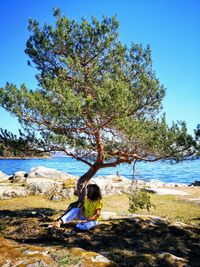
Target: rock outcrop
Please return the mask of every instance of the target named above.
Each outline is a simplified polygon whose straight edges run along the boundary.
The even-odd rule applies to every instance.
[[[200,181],[196,181],[192,183],[191,182],[190,186],[200,186]]]
[[[28,173],[21,171],[15,173],[10,177],[0,171],[0,199],[5,199],[14,197],[19,196],[24,196],[42,194],[46,196],[51,200],[55,201],[59,201],[65,198],[72,198],[76,191],[76,186],[78,177],[50,168],[47,168],[42,166],[38,166],[31,169],[32,170]],[[158,194],[166,194],[185,195],[189,193],[187,193],[176,189],[179,187],[189,187],[185,184],[173,183],[167,183],[154,179],[148,181],[140,180],[131,180],[119,175],[110,175],[106,176],[98,176],[92,179],[91,179],[90,183],[94,183],[98,184],[101,189],[102,195],[118,195],[124,193],[131,193],[133,189],[137,186]]]
[[[7,181],[9,177],[9,176],[5,174],[1,171],[0,172],[0,183],[3,182]]]
[[[77,178],[69,174],[56,170],[49,168],[39,166],[31,169],[30,174],[22,171],[14,173],[11,177],[7,176],[6,174],[0,173],[0,199],[5,199],[14,197],[19,196],[24,196],[42,194],[46,196],[50,199],[55,201],[59,201],[65,198],[71,198],[74,194],[75,190],[75,186],[77,182]]]
[[[59,266],[53,259],[49,254],[49,252],[44,248],[33,246],[21,244],[19,244],[16,242],[8,240],[4,238],[0,237],[0,266],[4,267],[13,266],[22,266],[26,267],[30,266],[51,267],[57,267]]]

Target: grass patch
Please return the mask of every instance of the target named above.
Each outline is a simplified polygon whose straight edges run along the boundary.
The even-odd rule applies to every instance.
[[[181,197],[173,195],[162,195],[150,194],[152,205],[155,205],[156,208],[151,208],[150,211],[139,209],[137,213],[140,214],[144,214],[153,215],[165,218],[173,221],[177,220],[184,223],[195,225],[200,225],[200,205],[186,200]],[[104,197],[103,202],[104,206],[104,210],[109,211],[113,211],[120,215],[128,214],[129,204],[128,195],[124,194],[120,196],[110,196]]]
[[[177,220],[184,223],[195,225],[199,225],[200,223],[200,205],[196,203],[190,202],[178,196],[170,195],[157,195],[151,194],[151,199],[152,203],[157,207],[155,209],[151,209],[149,212],[145,210],[139,210],[138,213],[143,214],[148,214],[158,216],[172,220]]]
[[[20,197],[4,200],[0,200],[0,209],[3,210],[7,209],[10,210],[17,210],[26,209],[31,208],[29,209],[36,208],[48,208],[58,210],[65,210],[71,202],[75,201],[76,200],[75,196],[73,199],[66,199],[62,201],[58,202],[51,201],[45,198],[44,196],[36,195],[37,196]]]
[[[74,255],[72,255],[68,252],[69,253],[64,253],[66,254],[62,256],[58,261],[59,264],[61,264],[61,266],[68,266],[77,265],[80,261],[81,259],[82,258]]]
[[[172,220],[176,220],[180,221],[184,223],[195,225],[200,225],[200,205],[196,203],[190,202],[179,196],[169,195],[160,195],[150,194],[152,204],[156,206],[156,208],[151,208],[149,212],[146,210],[138,210],[137,214],[145,214],[158,216]],[[6,200],[0,200],[0,210],[18,210],[48,208],[54,210],[59,213],[66,210],[66,209],[70,203],[76,200],[76,196],[72,199],[67,199],[60,202],[56,202],[50,201],[42,196],[31,196],[27,197],[22,197],[14,198]],[[116,196],[104,196],[103,199],[104,211],[111,211],[115,212],[119,215],[129,215],[129,199],[127,194],[123,194]]]
[[[127,214],[128,214],[129,205],[128,196],[125,194],[121,194],[123,195],[109,196],[104,196],[103,199],[103,210],[106,211],[111,211],[115,212],[120,215]]]

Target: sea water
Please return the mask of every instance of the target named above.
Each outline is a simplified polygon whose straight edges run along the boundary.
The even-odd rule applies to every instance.
[[[189,184],[195,181],[200,180],[200,160],[194,160],[192,161],[186,161],[178,163],[172,164],[168,162],[155,162],[151,163],[139,162],[136,165],[135,171],[134,175],[136,179],[142,179],[146,180],[153,179],[157,179],[165,182],[178,183],[182,183]],[[83,174],[88,170],[88,166],[81,162],[69,157],[53,157],[55,158],[35,159],[0,159],[0,171],[8,175],[13,175],[14,172],[21,171],[30,172],[33,167],[42,166],[49,168],[51,168],[77,176],[81,176]],[[101,176],[113,174],[117,173],[131,179],[133,175],[133,165],[122,164],[114,168],[104,168],[98,171],[97,176]]]

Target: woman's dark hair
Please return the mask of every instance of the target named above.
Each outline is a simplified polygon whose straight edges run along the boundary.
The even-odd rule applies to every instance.
[[[99,186],[95,184],[89,184],[87,187],[87,198],[93,201],[97,200],[102,198]]]

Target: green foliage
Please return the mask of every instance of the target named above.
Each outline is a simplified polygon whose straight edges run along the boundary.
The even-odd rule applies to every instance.
[[[196,146],[197,152],[198,150],[197,156],[200,157],[200,124],[198,124],[197,127],[194,132],[195,134]]]
[[[196,141],[188,134],[184,122],[173,123],[171,127],[166,124],[165,115],[159,116],[162,106],[162,101],[165,94],[165,88],[160,83],[153,70],[150,46],[144,47],[140,44],[133,43],[129,48],[120,42],[118,31],[119,24],[116,17],[109,18],[104,16],[100,22],[93,16],[90,21],[83,18],[79,23],[61,15],[60,10],[53,10],[56,21],[55,25],[40,25],[38,21],[30,19],[29,24],[30,36],[27,42],[25,51],[29,58],[28,64],[34,66],[38,71],[36,76],[38,83],[38,88],[30,91],[23,83],[19,89],[13,83],[7,83],[4,88],[0,88],[0,105],[17,117],[24,128],[33,131],[39,131],[41,137],[43,150],[61,150],[91,166],[95,165],[96,169],[107,167],[113,167],[121,163],[130,163],[135,159],[139,160],[152,161],[163,159],[180,160],[191,158],[196,153]],[[66,148],[73,148],[73,153],[66,152]]]
[[[42,157],[45,155],[43,147],[43,143],[44,144],[42,140],[38,140],[34,134],[29,131],[27,135],[21,131],[19,131],[19,136],[15,135],[10,132],[7,131],[0,128],[0,156],[3,157],[38,157],[38,156]],[[46,156],[48,155],[47,153]]]
[[[133,190],[132,194],[129,197],[129,212],[134,213],[138,211],[140,209],[148,209],[146,210],[150,211],[150,208],[153,207],[155,208],[155,205],[152,204],[150,197],[150,195],[145,188],[141,189],[138,187],[137,187]]]

